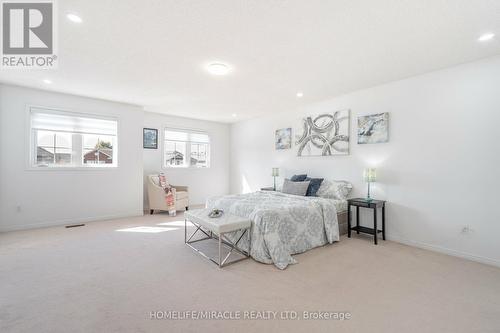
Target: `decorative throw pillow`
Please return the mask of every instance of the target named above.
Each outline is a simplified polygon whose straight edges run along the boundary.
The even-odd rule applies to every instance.
[[[305,196],[310,183],[309,181],[298,182],[294,182],[289,179],[285,179],[283,186],[282,192],[288,194],[298,195],[301,196]]]
[[[169,185],[167,181],[166,176],[162,173],[160,173],[158,177],[159,177],[159,186],[163,188],[165,188]]]
[[[293,182],[301,182],[306,180],[307,176],[307,174],[301,174],[297,175],[294,175],[289,179]]]
[[[310,183],[306,193],[306,196],[317,196],[317,192],[319,189],[324,179],[322,178],[311,178],[308,177],[307,176],[306,181],[310,181]]]
[[[317,192],[317,196],[325,198],[339,199],[344,200],[348,197],[352,189],[352,184],[346,181],[340,181],[324,180],[321,185]]]

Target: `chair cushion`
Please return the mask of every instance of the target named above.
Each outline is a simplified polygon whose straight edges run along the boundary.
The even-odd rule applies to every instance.
[[[188,197],[188,192],[184,191],[176,191],[176,199],[178,200],[187,199]]]

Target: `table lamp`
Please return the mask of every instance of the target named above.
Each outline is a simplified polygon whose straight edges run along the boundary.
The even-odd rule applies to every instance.
[[[370,183],[375,182],[376,180],[376,169],[374,168],[366,168],[364,171],[363,176],[365,183],[366,181],[368,185],[367,196],[367,201],[372,201],[372,199],[370,196]]]
[[[274,184],[273,188],[275,192],[276,190],[276,177],[280,176],[279,175],[279,168],[272,168],[272,175],[274,179]]]

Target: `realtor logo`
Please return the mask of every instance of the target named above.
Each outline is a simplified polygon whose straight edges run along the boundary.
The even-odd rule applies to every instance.
[[[22,2],[3,0],[2,5],[2,68],[55,68],[57,57],[55,54],[55,22],[56,18],[53,1]]]

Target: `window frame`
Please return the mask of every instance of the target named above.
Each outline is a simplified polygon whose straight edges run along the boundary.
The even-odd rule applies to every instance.
[[[76,111],[72,109],[67,109],[56,107],[49,107],[41,105],[26,105],[25,122],[25,130],[26,134],[25,147],[25,170],[30,171],[96,171],[115,170],[119,168],[119,138],[121,127],[120,118],[112,114],[106,115],[95,114],[83,111]],[[83,164],[83,153],[84,149],[83,136],[86,134],[81,134],[81,150],[82,154],[80,164],[76,165],[60,166],[62,165],[44,166],[40,166],[36,164],[36,141],[35,130],[31,127],[32,123],[31,118],[33,110],[41,110],[56,114],[66,114],[70,116],[79,116],[89,118],[107,120],[116,122],[117,128],[113,150],[116,151],[113,158],[116,162],[112,164]],[[69,133],[73,132],[65,132]],[[85,133],[89,134],[93,133]]]
[[[212,145],[210,132],[200,129],[185,128],[179,127],[163,126],[162,137],[162,144],[161,163],[162,169],[166,169],[170,170],[177,169],[183,170],[190,169],[211,169],[211,145]],[[195,133],[207,135],[209,142],[201,144],[208,144],[207,151],[208,161],[207,166],[203,167],[199,166],[191,165],[191,144],[196,143],[200,144],[202,142],[194,141],[177,141],[180,142],[186,142],[186,158],[188,162],[188,166],[171,166],[167,165],[166,160],[166,144],[167,140],[165,135],[167,130],[189,133]],[[177,140],[168,140],[171,141],[175,141]]]
[[[37,140],[37,136],[35,130],[32,130],[33,139],[33,143],[30,147],[31,152],[33,155],[31,161],[34,167],[38,168],[42,166],[37,165],[36,161],[38,154],[38,147],[39,147],[49,152],[48,149],[54,149],[53,158],[53,163],[55,164],[57,157],[57,152],[56,154],[57,149],[70,149],[70,158],[71,162],[69,166],[73,163],[72,147],[65,147],[61,147],[57,145],[57,138],[60,133],[65,134],[69,134],[71,133],[59,131],[51,131],[41,130],[39,131],[49,132],[52,137],[53,135],[53,144],[51,147],[39,145]],[[71,145],[73,147],[73,138],[71,134]],[[64,165],[59,167],[65,167]],[[35,152],[36,149],[36,154]]]

